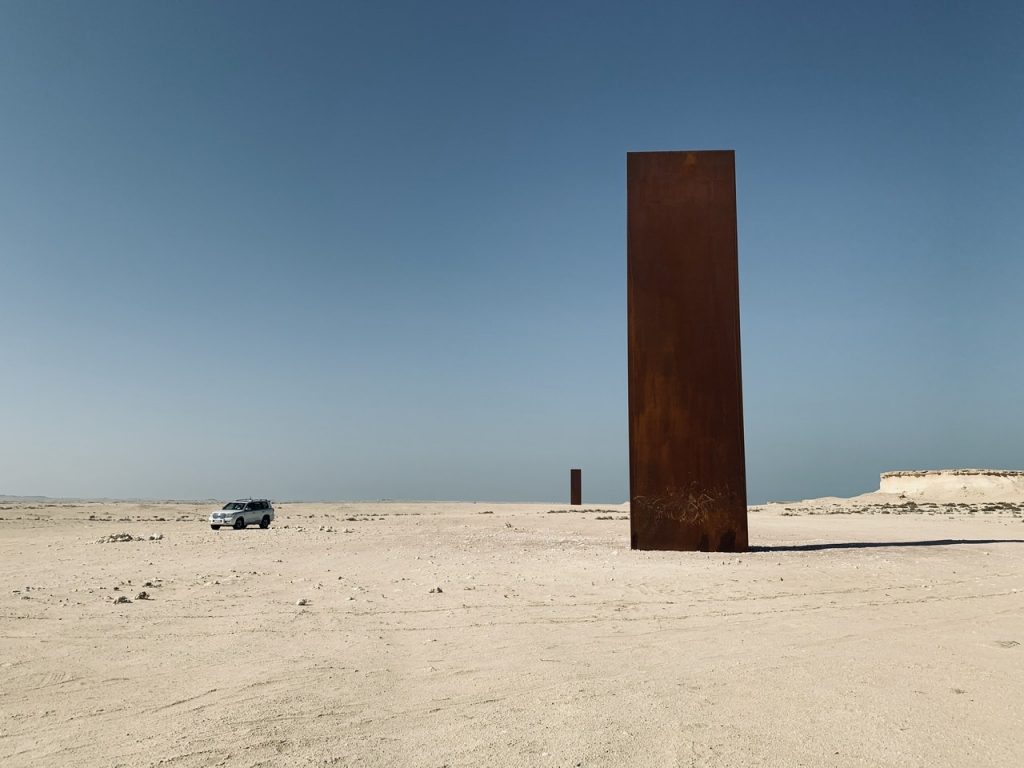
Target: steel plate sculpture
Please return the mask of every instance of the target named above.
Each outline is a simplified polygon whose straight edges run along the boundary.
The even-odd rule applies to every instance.
[[[631,544],[633,549],[746,551],[748,543],[741,375],[735,168],[733,151],[628,153],[627,160],[628,363],[630,450]]]

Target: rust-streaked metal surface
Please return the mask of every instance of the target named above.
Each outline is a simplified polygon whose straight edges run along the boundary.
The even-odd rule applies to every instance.
[[[582,469],[570,469],[570,505],[582,505]]]
[[[627,223],[631,545],[633,549],[746,551],[748,544],[740,354],[740,332],[734,153],[729,151],[627,153]]]

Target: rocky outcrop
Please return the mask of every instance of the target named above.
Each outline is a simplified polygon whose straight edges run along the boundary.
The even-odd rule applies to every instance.
[[[945,469],[941,470],[908,470],[881,473],[879,493],[898,495],[909,499],[948,500],[1001,500],[1012,501],[1024,499],[1024,471],[983,469]]]

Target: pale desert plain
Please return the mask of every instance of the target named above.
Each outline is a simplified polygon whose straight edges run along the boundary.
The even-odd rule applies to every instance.
[[[628,505],[469,503],[278,503],[273,527],[212,531],[205,521],[216,503],[0,501],[0,766],[23,766],[929,766],[1024,766],[1024,499],[960,493],[951,487],[934,496],[892,493],[751,507],[749,516],[752,551],[741,554],[630,551]]]

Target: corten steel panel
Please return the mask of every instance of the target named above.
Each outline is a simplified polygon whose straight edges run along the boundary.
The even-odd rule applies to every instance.
[[[582,488],[581,469],[570,469],[570,505],[582,505]]]
[[[700,152],[648,152],[627,154],[628,220],[627,225],[631,544],[634,549],[745,551],[748,545],[739,332],[739,303],[734,154],[731,150]]]

